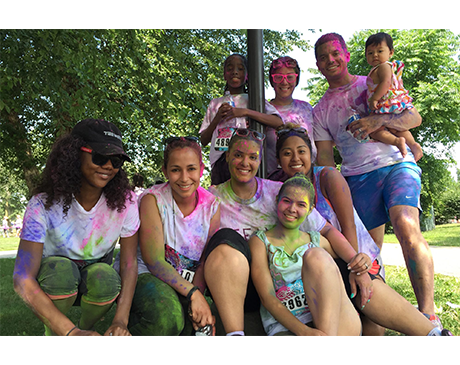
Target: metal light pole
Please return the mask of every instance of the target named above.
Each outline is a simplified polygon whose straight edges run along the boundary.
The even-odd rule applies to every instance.
[[[248,84],[249,100],[249,108],[258,112],[265,113],[264,75],[263,50],[263,29],[248,29],[247,32],[248,64],[248,70],[249,80]],[[264,153],[258,173],[258,177],[266,178],[266,154]],[[254,129],[263,133],[265,128],[263,125],[251,119],[250,122],[250,128]]]

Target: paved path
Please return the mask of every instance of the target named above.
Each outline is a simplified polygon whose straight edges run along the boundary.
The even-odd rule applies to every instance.
[[[444,275],[460,277],[460,247],[440,247],[430,246],[433,257],[435,273],[443,274]],[[399,244],[390,244],[384,243],[383,248],[381,252],[381,256],[384,264],[398,266],[405,266],[405,263],[401,248]]]
[[[436,247],[430,246],[434,261],[435,272],[445,275],[460,277],[460,247]],[[385,243],[381,254],[384,265],[405,266],[405,262],[402,253],[401,248],[399,244],[389,244]],[[16,251],[4,251],[0,253],[0,258],[12,258],[16,257]]]

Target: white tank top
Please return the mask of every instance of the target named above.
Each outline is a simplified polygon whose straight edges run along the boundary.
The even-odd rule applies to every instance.
[[[203,250],[207,242],[211,220],[215,214],[219,206],[219,200],[212,194],[201,187],[197,188],[198,198],[198,202],[194,211],[189,215],[184,217],[172,196],[171,188],[168,182],[163,184],[155,185],[145,190],[139,198],[139,204],[144,195],[150,194],[155,196],[163,225],[163,233],[166,253],[174,251],[181,255],[176,255],[178,262],[169,262],[181,273],[180,267],[184,266],[189,266],[189,263],[183,262],[188,260],[199,261]],[[142,259],[139,248],[138,247],[138,274],[150,272]]]

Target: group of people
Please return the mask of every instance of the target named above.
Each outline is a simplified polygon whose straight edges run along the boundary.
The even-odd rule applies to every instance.
[[[17,214],[16,216],[16,220],[10,224],[10,221],[8,216],[4,216],[2,222],[2,234],[4,238],[9,238],[11,233],[14,236],[19,237],[22,227],[22,219],[21,215]]]
[[[51,151],[41,181],[27,207],[14,273],[14,288],[44,324],[46,335],[99,335],[93,329],[94,324],[116,303],[115,317],[104,335],[216,335],[214,303],[226,335],[245,335],[244,312],[259,311],[264,331],[270,335],[383,335],[385,327],[409,335],[450,335],[434,312],[433,263],[429,248],[419,230],[420,170],[414,161],[421,157],[421,151],[408,130],[420,124],[421,118],[406,95],[383,115],[380,85],[387,77],[379,72],[387,65],[380,49],[392,56],[392,46],[386,38],[370,42],[365,56],[373,68],[369,77],[375,90],[367,86],[366,77],[350,75],[347,68],[349,54],[341,35],[331,33],[322,36],[315,44],[316,64],[329,83],[329,89],[314,109],[308,102],[293,99],[293,93],[299,82],[300,69],[296,60],[285,56],[272,62],[268,76],[277,96],[265,105],[265,114],[248,109],[246,58],[238,54],[231,55],[224,62],[225,95],[211,101],[200,131],[200,138],[192,136],[170,137],[164,142],[164,159],[162,169],[166,182],[134,192],[122,167],[130,159],[123,149],[121,133],[114,124],[103,120],[87,119],[78,123],[70,134],[59,139]],[[384,224],[390,219],[401,244],[418,304],[417,309],[387,285],[380,253],[383,241]],[[210,143],[211,185],[207,191],[199,183],[204,170],[200,140],[203,145]],[[263,153],[268,155],[268,179],[256,177]],[[74,305],[81,305],[81,318],[76,325],[65,314]],[[337,146],[344,160],[340,172],[335,168],[332,146]],[[248,117],[266,126],[264,133],[248,128]],[[112,265],[113,251],[118,238],[121,248]],[[402,80],[392,87],[401,96]],[[348,123],[351,116],[357,113],[359,117]],[[363,143],[369,134],[373,139]]]

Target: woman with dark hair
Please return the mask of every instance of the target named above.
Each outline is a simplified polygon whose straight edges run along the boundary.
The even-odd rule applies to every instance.
[[[218,230],[220,223],[220,208],[218,199],[199,185],[204,167],[201,150],[196,137],[169,137],[165,144],[163,171],[167,182],[154,185],[143,192],[139,198],[141,225],[139,231],[138,270],[139,274],[133,299],[129,328],[133,335],[154,335],[169,336],[182,334],[191,335],[190,321],[195,330],[211,328],[216,321],[204,296],[205,284],[201,262],[202,253],[209,239]]]
[[[250,278],[251,253],[247,242],[253,233],[276,222],[276,196],[282,183],[255,177],[261,162],[261,153],[265,135],[252,129],[237,129],[233,133],[226,156],[231,176],[230,180],[216,186],[211,186],[208,190],[221,199],[221,228],[211,239],[204,253],[206,283],[212,295],[227,335],[244,335],[244,313],[258,311],[260,304],[260,300]],[[308,231],[318,231],[331,241],[341,240],[348,244],[341,234],[321,217],[314,208],[307,218],[305,226]],[[353,260],[349,264],[354,267]]]
[[[357,267],[362,270],[360,274],[349,268],[348,260],[338,252],[333,257],[341,273],[346,290],[360,314],[364,325],[363,332],[368,331],[372,334],[378,333],[386,327],[410,335],[451,335],[450,331],[437,328],[422,314],[413,306],[386,284],[382,278],[381,265],[376,258],[379,252],[378,248],[366,230],[363,224],[354,210],[346,181],[336,169],[331,167],[313,167],[310,140],[307,135],[305,129],[289,125],[285,129],[278,131],[277,153],[278,161],[285,172],[290,178],[299,174],[305,175],[313,184],[316,192],[315,205],[322,216],[343,233],[355,251],[360,252],[363,256]],[[371,282],[371,285],[359,285],[357,289],[351,284],[358,277],[360,282]],[[306,231],[301,225],[299,230]],[[363,302],[363,295],[368,297]],[[376,324],[383,327],[375,328]]]
[[[137,275],[136,251],[137,247],[137,231],[140,223],[136,200],[126,175],[122,168],[124,161],[131,161],[123,150],[121,133],[115,125],[104,120],[86,119],[77,124],[69,134],[56,141],[49,156],[41,181],[28,204],[24,217],[23,226],[13,277],[15,290],[45,325],[45,335],[99,335],[90,329],[112,306],[117,299],[117,309],[113,320],[105,335],[130,335],[127,328],[129,313]],[[120,275],[111,267],[114,247],[119,238],[121,265]],[[74,305],[81,305],[81,317],[78,325],[73,324],[65,314]]]
[[[269,71],[269,81],[275,92],[275,98],[270,100],[270,104],[274,106],[283,120],[283,124],[292,123],[297,124],[307,130],[311,140],[313,161],[316,159],[316,148],[312,138],[313,134],[313,124],[312,107],[308,102],[292,98],[296,87],[299,83],[301,70],[296,60],[288,56],[284,56],[272,61]],[[287,178],[282,169],[279,168],[268,175],[268,179],[279,181],[283,181]]]

